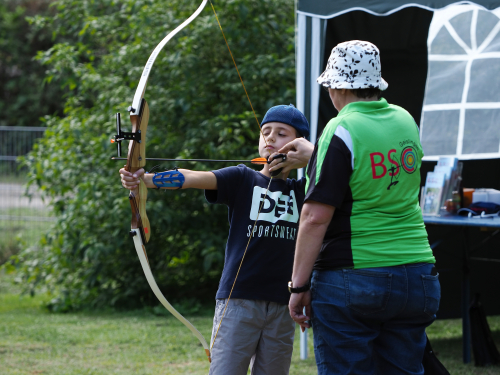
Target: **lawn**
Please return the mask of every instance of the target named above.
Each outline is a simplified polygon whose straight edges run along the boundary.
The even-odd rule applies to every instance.
[[[18,290],[9,284],[12,277],[0,272],[0,371],[2,375],[24,374],[28,375],[117,374],[123,375],[134,374],[207,374],[209,366],[202,347],[186,328],[172,316],[156,316],[147,311],[118,312],[110,311],[57,314],[48,313],[42,306],[48,297],[38,296],[33,298],[26,296],[17,296]],[[500,367],[479,368],[461,363],[461,320],[442,320],[436,322],[427,332],[439,357],[453,375],[457,374],[500,374]],[[309,344],[310,359],[303,361],[299,359],[298,329],[290,374],[316,374],[311,334]],[[210,335],[212,316],[206,315],[187,318],[209,339]],[[500,344],[500,316],[489,317],[490,327],[494,333],[496,342]]]

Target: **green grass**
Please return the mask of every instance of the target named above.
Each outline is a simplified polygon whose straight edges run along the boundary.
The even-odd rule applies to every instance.
[[[48,297],[38,296],[33,298],[15,295],[20,291],[9,283],[13,275],[2,275],[0,270],[0,371],[2,375],[24,374],[29,375],[118,374],[122,375],[153,374],[207,374],[209,366],[202,347],[186,328],[173,317],[155,316],[145,311],[123,312],[87,312],[60,314],[49,313],[42,306]],[[436,323],[427,331],[436,352],[452,374],[465,374],[484,375],[500,374],[500,367],[480,368],[461,364],[461,320],[443,320]],[[297,330],[290,374],[316,374],[311,333],[309,343],[309,359],[302,362],[299,358],[299,335]],[[209,340],[212,321],[212,316],[187,317]],[[497,342],[500,342],[500,316],[489,317],[489,322]]]
[[[447,320],[439,320],[429,327],[427,331],[432,347],[440,360],[452,375],[496,375],[500,374],[500,366],[486,367],[475,367],[473,357],[470,364],[464,365],[462,362],[462,321],[459,319],[451,319]],[[487,318],[495,342],[500,350],[500,316],[491,316]]]
[[[45,217],[50,217],[54,216],[52,211],[47,208],[43,208],[19,207],[10,207],[8,208],[4,208],[0,209],[0,215],[23,216],[34,217],[32,216],[47,218]]]

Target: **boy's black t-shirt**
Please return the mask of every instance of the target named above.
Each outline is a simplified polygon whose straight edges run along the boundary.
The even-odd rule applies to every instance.
[[[270,301],[288,305],[289,299],[287,283],[291,279],[296,238],[298,230],[299,217],[305,194],[305,177],[297,181],[293,179],[273,179],[257,222],[231,297],[235,298]],[[216,298],[228,298],[229,294],[255,222],[260,205],[269,184],[269,178],[243,165],[213,171],[217,179],[218,190],[205,190],[207,202],[227,205],[230,228],[226,247],[224,267]]]

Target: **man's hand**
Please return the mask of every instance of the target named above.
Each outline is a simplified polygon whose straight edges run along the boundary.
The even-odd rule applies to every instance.
[[[270,163],[270,167],[269,171],[272,172],[280,168],[284,168],[283,169],[282,173],[287,173],[293,169],[297,169],[305,167],[308,163],[314,149],[314,145],[308,141],[304,138],[296,138],[281,148],[277,153],[273,153],[271,157],[279,153],[282,153],[287,155],[286,159],[283,163],[281,158],[277,158],[277,159]]]
[[[123,187],[132,191],[138,188],[140,181],[141,177],[143,176],[145,172],[143,168],[142,168],[137,171],[133,173],[127,171],[123,168],[119,170],[119,171],[121,178],[121,182]]]
[[[306,328],[310,328],[310,324],[306,321],[310,320],[311,305],[310,307],[311,299],[311,295],[310,290],[302,293],[292,293],[290,297],[289,306],[290,315],[294,321],[298,323],[301,327],[302,332],[304,332]],[[304,306],[306,311],[306,315],[303,314]]]

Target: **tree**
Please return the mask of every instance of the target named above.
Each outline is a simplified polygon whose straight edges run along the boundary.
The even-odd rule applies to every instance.
[[[130,103],[147,57],[161,39],[190,15],[199,4],[178,0],[160,1],[56,0],[56,13],[52,18],[34,17],[32,25],[49,28],[60,42],[37,56],[48,67],[50,80],[69,90],[63,116],[46,116],[47,132],[24,163],[29,167],[31,183],[37,184],[51,202],[59,221],[37,248],[26,249],[18,259],[26,284],[32,291],[42,286],[54,292],[53,309],[63,309],[107,305],[123,307],[157,303],[143,276],[128,233],[130,212],[126,191],[120,188],[117,163],[109,160],[116,150],[109,140],[115,132],[114,113],[125,109]],[[207,6],[200,16],[170,42],[157,59],[150,75],[146,99],[151,109],[147,145],[148,157],[217,158],[250,158],[256,156],[259,131],[211,8]],[[214,296],[222,268],[227,229],[227,211],[225,207],[209,206],[200,191],[161,192],[151,191],[147,207],[153,233],[147,247],[149,259],[160,287],[173,299],[211,300]],[[261,118],[269,106],[294,102],[294,31],[293,2],[282,0],[214,1],[218,14],[257,114]],[[223,166],[192,163],[181,167],[208,171]]]
[[[45,67],[33,60],[37,51],[47,49],[52,45],[51,34],[47,30],[43,29],[38,32],[30,27],[26,17],[37,14],[50,15],[49,5],[51,0],[4,0],[0,5],[0,110],[2,114],[0,121],[0,126],[34,126],[39,125],[39,118],[46,114],[53,114],[62,110],[62,104],[60,99],[62,92],[58,86],[54,85],[49,86],[44,83],[45,75]],[[5,145],[7,140],[3,139],[1,144]]]

